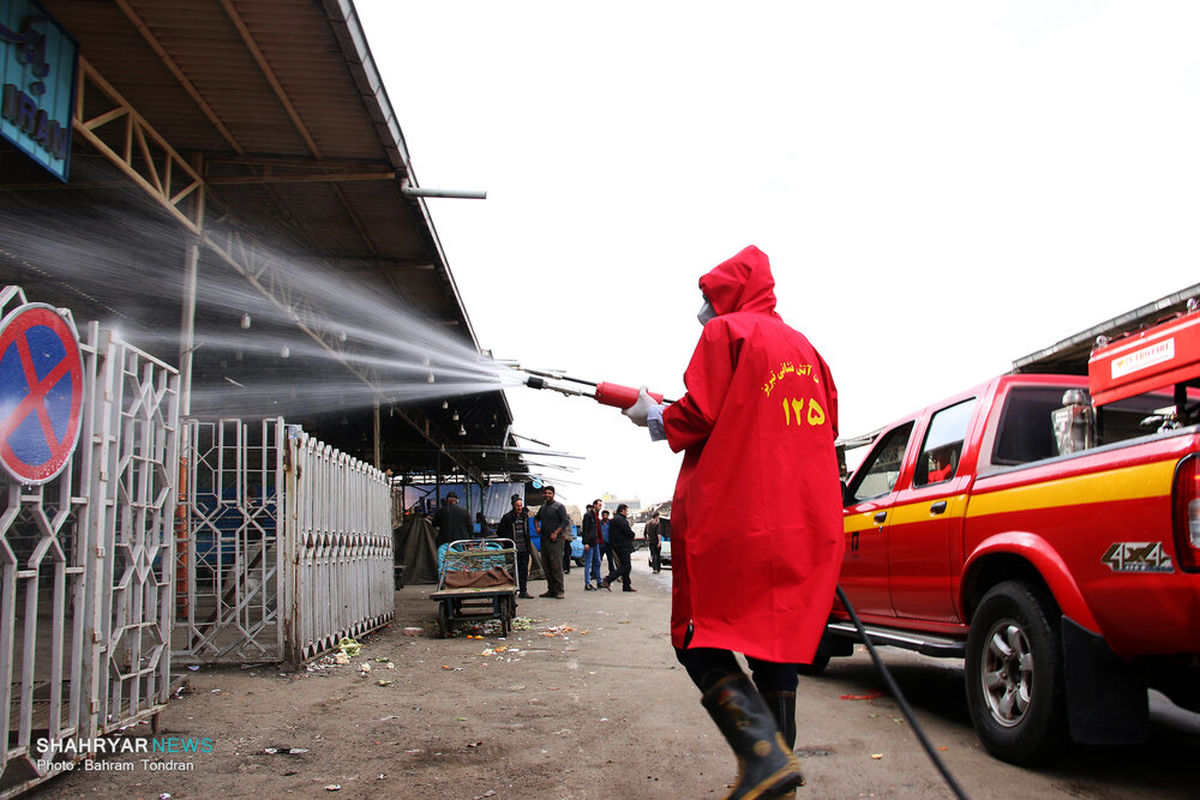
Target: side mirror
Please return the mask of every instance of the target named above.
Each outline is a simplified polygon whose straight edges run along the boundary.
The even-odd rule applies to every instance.
[[[842,479],[840,482],[843,505],[849,505],[852,498],[849,497],[849,487],[846,479]]]

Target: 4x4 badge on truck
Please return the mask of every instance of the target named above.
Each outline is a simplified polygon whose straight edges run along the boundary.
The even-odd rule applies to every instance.
[[[1119,542],[1111,544],[1100,561],[1105,564],[1114,572],[1133,572],[1142,573],[1146,572],[1165,573],[1174,572],[1174,567],[1170,556],[1163,551],[1162,542]]]

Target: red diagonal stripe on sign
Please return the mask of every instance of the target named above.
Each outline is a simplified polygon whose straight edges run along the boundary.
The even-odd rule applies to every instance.
[[[9,436],[24,420],[31,413],[36,412],[51,453],[55,452],[61,444],[54,432],[48,411],[45,406],[45,397],[71,367],[70,359],[63,358],[42,381],[37,380],[36,372],[26,338],[22,336],[15,341],[30,392],[0,426],[0,440],[7,441]]]

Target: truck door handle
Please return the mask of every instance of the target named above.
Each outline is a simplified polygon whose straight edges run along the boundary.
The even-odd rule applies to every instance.
[[[944,513],[947,507],[947,502],[943,500],[932,504],[930,510],[931,514],[940,514]]]
[[[887,515],[887,511],[880,511],[875,514],[873,518],[874,522],[878,524],[882,524],[886,519]]]

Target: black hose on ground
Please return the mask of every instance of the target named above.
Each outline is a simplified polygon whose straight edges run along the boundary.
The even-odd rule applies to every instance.
[[[934,749],[915,717],[906,699],[875,649],[857,614],[840,585],[837,585],[837,595],[849,614],[871,657],[921,744],[949,787],[960,800],[970,799]]]

